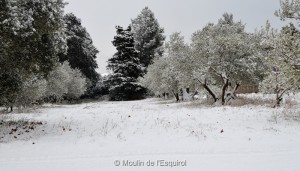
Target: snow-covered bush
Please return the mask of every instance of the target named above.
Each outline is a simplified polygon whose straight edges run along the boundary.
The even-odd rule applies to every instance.
[[[62,98],[62,96],[68,92],[68,89],[66,85],[68,84],[70,77],[69,79],[69,74],[62,65],[59,64],[54,70],[49,73],[47,81],[46,97],[50,97],[58,99]]]
[[[78,69],[73,69],[70,67],[68,62],[64,62],[63,64],[59,64],[53,71],[52,70],[48,76],[47,88],[46,93],[46,97],[52,99],[50,98],[55,98],[51,100],[59,100],[63,98],[65,96],[69,98],[79,98],[86,90],[86,79],[81,73]]]
[[[69,74],[69,81],[67,84],[68,91],[66,97],[69,99],[77,99],[82,95],[84,94],[87,88],[86,78],[83,75],[78,69],[73,69],[69,66],[67,62],[66,61],[63,65],[64,69],[65,68]]]
[[[28,78],[26,78],[22,85],[22,89],[18,95],[17,96],[17,100],[16,98],[15,105],[18,107],[27,107],[32,105],[32,103],[40,99],[45,96],[47,84],[46,80],[42,78],[35,75],[33,75]]]

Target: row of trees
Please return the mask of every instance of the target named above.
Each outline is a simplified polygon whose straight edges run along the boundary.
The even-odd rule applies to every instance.
[[[224,105],[231,99],[242,82],[247,83],[254,83],[261,79],[260,73],[264,69],[258,50],[259,41],[257,35],[246,33],[244,29],[244,25],[240,22],[235,22],[232,15],[225,13],[217,24],[209,23],[201,30],[195,32],[192,36],[190,46],[184,42],[184,37],[177,33],[172,34],[169,41],[165,44],[165,52],[164,57],[155,59],[157,60],[149,68],[149,72],[141,81],[146,86],[156,92],[172,92],[179,102],[179,90],[187,88],[196,91],[199,87],[203,87],[213,99],[216,102],[220,101]]]
[[[7,106],[25,106],[29,105],[33,102],[47,100],[58,100],[64,98],[69,98],[76,99],[85,93],[91,93],[95,88],[100,77],[96,72],[97,65],[95,59],[98,51],[93,45],[92,40],[84,27],[82,27],[80,20],[74,14],[64,14],[64,6],[67,4],[62,0],[55,0],[51,1],[43,0],[0,0],[0,84],[0,104]]]
[[[214,101],[224,105],[228,103],[231,99],[235,98],[235,93],[241,84],[249,84],[260,85],[260,91],[267,93],[276,93],[276,105],[279,105],[284,93],[299,90],[300,81],[299,68],[297,68],[300,63],[299,58],[299,30],[292,24],[283,28],[279,33],[271,28],[268,22],[265,27],[254,33],[249,33],[245,31],[244,24],[233,20],[233,15],[225,13],[217,24],[209,23],[202,29],[195,32],[192,36],[190,45],[184,42],[184,37],[177,33],[173,33],[164,47],[165,52],[162,57],[155,58],[154,63],[148,67],[148,72],[140,81],[143,85],[159,95],[164,92],[173,94],[179,102],[179,91],[188,88],[195,92],[202,88]],[[300,6],[298,1],[281,1],[281,9],[275,13],[283,20],[289,18],[299,20]]]

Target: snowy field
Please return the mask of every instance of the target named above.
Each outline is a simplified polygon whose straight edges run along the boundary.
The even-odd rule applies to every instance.
[[[74,105],[50,105],[24,113],[17,113],[10,115],[0,114],[1,127],[0,136],[0,171],[7,171],[98,171],[200,171],[205,170],[242,171],[291,171],[300,169],[300,122],[283,119],[280,114],[283,110],[262,106],[254,106],[248,105],[239,107],[221,106],[217,107],[199,106],[195,102],[177,103],[170,101],[163,101],[159,99],[147,99],[141,101],[119,102],[97,102]],[[18,126],[18,123],[24,123],[28,126]],[[174,162],[172,167],[166,165],[170,165]]]

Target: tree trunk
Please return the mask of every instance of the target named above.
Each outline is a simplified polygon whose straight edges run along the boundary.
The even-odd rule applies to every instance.
[[[183,96],[183,89],[181,87],[180,92],[181,101],[184,101]]]
[[[192,97],[193,101],[194,99],[194,97],[197,93],[198,95],[198,89],[196,89],[194,93],[193,93],[191,97]]]
[[[229,85],[229,79],[226,79],[225,84],[223,85],[221,97],[222,99],[222,105],[226,104],[225,103],[225,94],[227,89]]]
[[[278,96],[276,98],[276,103],[274,107],[280,107],[281,102],[283,98]]]
[[[205,88],[212,97],[214,100],[214,102],[217,102],[218,99],[211,89],[208,87],[206,79],[205,80],[203,84],[200,80],[197,79],[200,84]]]
[[[276,105],[275,103],[274,108],[276,107],[280,107],[281,102],[283,99],[283,97],[282,97],[285,92],[291,88],[287,88],[281,91],[283,92],[280,92],[280,90],[277,90],[276,93]]]
[[[176,94],[174,90],[172,90],[173,93],[175,97],[177,102],[179,102],[180,98],[179,100],[179,94],[177,92]]]
[[[236,91],[237,91],[241,84],[242,83],[236,82],[235,89],[234,87],[233,94],[236,95]]]
[[[204,87],[209,93],[213,98],[215,103],[216,101],[217,103],[218,99],[216,96],[209,87],[205,84],[203,85]]]
[[[227,96],[223,98],[225,98],[225,103],[223,104],[227,104],[231,99],[235,99],[236,95],[236,92],[240,86],[240,83],[238,82],[236,82],[236,84],[234,88],[229,92],[225,95]],[[231,84],[227,85],[230,86],[231,86]]]

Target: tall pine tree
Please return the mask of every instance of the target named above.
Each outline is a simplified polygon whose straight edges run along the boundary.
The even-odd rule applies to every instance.
[[[113,56],[108,62],[109,63],[107,67],[108,69],[114,71],[109,80],[111,86],[109,95],[111,100],[121,101],[122,100],[133,100],[142,99],[144,94],[145,89],[137,82],[138,77],[142,75],[142,68],[138,57],[138,53],[134,47],[134,40],[130,25],[125,31],[121,26],[116,26],[117,34],[114,38],[113,45],[116,47],[117,51]]]
[[[148,66],[152,63],[156,53],[157,54],[162,55],[162,53],[161,46],[162,46],[165,39],[164,33],[164,29],[160,27],[160,26],[152,11],[147,7],[146,6],[136,18],[132,20],[132,32],[134,33],[135,43],[135,48],[140,52],[139,54],[139,58],[141,63],[144,68],[144,72],[146,72]]]

